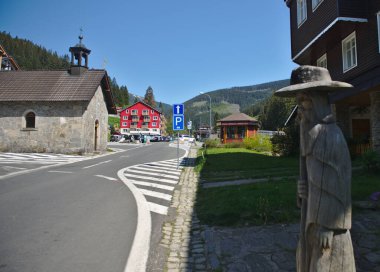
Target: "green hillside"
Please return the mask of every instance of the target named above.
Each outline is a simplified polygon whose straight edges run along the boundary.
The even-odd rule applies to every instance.
[[[215,126],[215,115],[217,112],[217,119],[222,118],[233,113],[243,112],[249,115],[254,116],[259,114],[261,106],[266,99],[271,96],[273,92],[281,88],[289,85],[289,79],[281,80],[256,85],[241,87],[234,87],[212,91],[207,93],[211,97],[212,117],[212,122]],[[200,124],[209,124],[209,109],[210,99],[205,95],[199,95],[185,102],[186,116],[186,120],[193,120],[193,125],[196,129]]]

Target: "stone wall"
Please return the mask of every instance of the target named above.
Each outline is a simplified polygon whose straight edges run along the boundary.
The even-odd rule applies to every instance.
[[[97,151],[102,152],[106,151],[107,147],[108,137],[108,113],[103,93],[101,87],[99,87],[95,94],[93,98],[90,102],[83,116],[84,130],[84,149],[86,153],[96,151],[94,150],[95,144],[95,123],[98,119],[99,125],[97,131],[98,136],[97,139]]]
[[[0,151],[5,152],[41,152],[64,153],[88,153],[94,151],[95,128],[95,120],[99,119],[98,140],[98,151],[105,151],[107,143],[107,132],[108,114],[100,86],[93,98],[90,102],[69,101],[71,102],[0,102]],[[26,128],[25,114],[30,111],[34,112],[36,116],[35,123],[35,128]]]
[[[371,121],[372,139],[372,143],[374,150],[380,152],[380,91],[376,91],[378,92],[373,92],[370,94],[371,102]]]

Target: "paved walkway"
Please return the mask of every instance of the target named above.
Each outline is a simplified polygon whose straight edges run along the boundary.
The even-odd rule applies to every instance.
[[[172,205],[177,211],[176,218],[165,223],[162,230],[162,237],[160,245],[168,250],[168,254],[164,271],[172,272],[181,271],[192,271],[196,272],[207,271],[260,272],[271,271],[295,271],[295,252],[299,228],[299,224],[261,226],[241,228],[224,228],[201,225],[194,212],[194,204],[199,178],[193,170],[194,159],[196,155],[196,148],[191,148],[189,156],[188,165],[182,174],[178,189],[174,193]],[[380,211],[361,211],[356,213],[353,221],[352,236],[355,254],[357,271],[368,272],[372,271],[380,272]]]

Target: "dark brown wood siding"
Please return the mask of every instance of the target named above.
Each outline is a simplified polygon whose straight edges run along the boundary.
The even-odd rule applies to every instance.
[[[307,18],[305,22],[299,27],[297,21],[297,1],[292,1],[290,7],[291,29],[292,51],[292,59],[313,40],[317,36],[329,25],[338,17],[338,6],[337,0],[324,0],[313,12],[311,0],[307,0]]]
[[[359,14],[363,15],[369,22],[361,22],[339,21],[330,28],[328,32],[323,35],[307,50],[295,61],[302,65],[316,65],[317,59],[326,53],[327,57],[328,68],[333,79],[347,82],[358,83],[358,77],[363,78],[366,73],[370,73],[373,79],[373,71],[377,70],[380,66],[380,58],[378,37],[377,14],[380,10],[380,0],[364,1],[345,0],[334,1],[324,0],[318,8],[310,16],[311,4],[311,0],[307,3],[309,12],[307,21],[298,29],[296,27],[296,31],[292,30],[292,45],[300,50],[304,48],[315,36],[310,36],[308,41],[302,33],[302,27],[307,26],[313,23],[319,27],[318,31],[315,31],[316,35],[325,29],[322,22],[327,22],[326,19],[322,20],[311,16],[318,16],[319,12],[328,14],[320,17],[328,18],[332,18],[332,12],[324,9],[327,7],[334,9],[326,4],[334,3],[339,6],[338,17],[334,18],[343,17],[359,18]],[[357,55],[357,66],[348,71],[343,74],[342,53],[342,40],[354,32],[356,33]],[[292,12],[295,11],[291,18],[292,28],[297,25],[296,10],[296,1],[292,1]],[[362,11],[354,10],[360,6]],[[324,2],[327,6],[323,6]],[[292,54],[295,54],[293,50]]]
[[[339,16],[342,17],[365,18],[367,17],[368,5],[368,0],[338,0],[339,4]]]

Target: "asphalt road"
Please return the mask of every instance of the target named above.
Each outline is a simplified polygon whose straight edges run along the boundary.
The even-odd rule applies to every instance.
[[[133,196],[129,190],[118,178],[117,173],[119,169],[138,164],[177,158],[177,149],[169,147],[167,143],[154,143],[148,146],[139,147],[120,145],[116,147],[130,150],[88,160],[46,168],[0,180],[0,271],[25,272],[33,271],[40,272],[66,272],[123,271],[130,251],[136,229],[137,219],[137,207]],[[180,156],[184,155],[184,150],[180,150]]]

